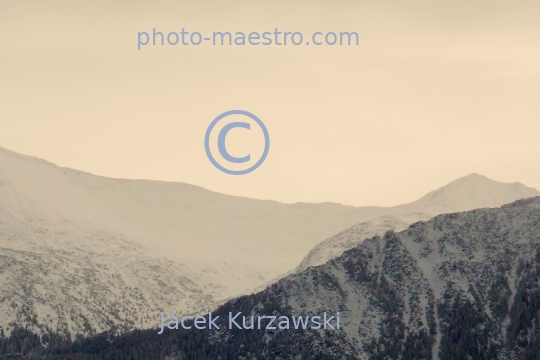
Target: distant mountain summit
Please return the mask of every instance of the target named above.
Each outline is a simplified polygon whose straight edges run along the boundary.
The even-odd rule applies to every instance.
[[[310,266],[316,266],[324,263],[361,243],[364,239],[378,235],[382,236],[387,230],[401,231],[417,221],[425,221],[439,214],[460,212],[474,209],[499,207],[517,200],[536,196],[540,196],[540,191],[526,186],[520,183],[505,183],[494,181],[484,176],[476,174],[470,174],[427,194],[415,202],[394,207],[388,209],[388,214],[358,224],[316,245],[301,262],[295,271],[301,271]]]
[[[408,213],[417,211],[434,214],[456,212],[488,207],[498,207],[516,200],[540,195],[539,191],[533,188],[528,187],[520,183],[504,183],[495,181],[481,175],[474,173],[456,180],[438,189],[427,194],[418,200],[410,204],[404,205],[397,208],[406,208]]]

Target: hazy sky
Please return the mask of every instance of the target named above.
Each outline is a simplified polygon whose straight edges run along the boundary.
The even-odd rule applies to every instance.
[[[411,201],[456,178],[475,172],[506,182],[518,181],[540,189],[540,1],[274,1],[179,1],[102,1],[94,0],[46,1],[0,0],[0,146],[59,164],[104,176],[188,182],[223,193],[288,202],[305,201],[329,201],[355,205],[391,205]],[[271,146],[267,160],[257,171],[245,176],[227,176],[212,166],[205,155],[203,139],[207,127],[218,114],[231,109],[249,110],[263,120],[270,132]],[[210,34],[214,31],[302,31],[305,35],[317,31],[357,31],[360,36],[360,46],[245,46],[149,46],[137,51],[137,31],[152,31],[153,26],[161,31],[197,31]],[[239,154],[249,150],[254,140],[235,130],[229,139]]]

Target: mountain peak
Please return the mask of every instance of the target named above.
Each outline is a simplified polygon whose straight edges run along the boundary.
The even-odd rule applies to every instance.
[[[475,173],[471,173],[471,174],[464,176],[460,178],[456,179],[456,181],[483,181],[494,182],[494,180],[490,179],[487,177],[481,174]]]
[[[317,266],[360,244],[364,239],[375,236],[382,236],[389,230],[400,231],[406,229],[409,225],[419,221],[425,221],[437,215],[445,213],[456,213],[481,208],[495,208],[522,199],[526,199],[540,196],[539,192],[520,183],[506,183],[498,182],[476,173],[472,173],[456,180],[436,190],[429,193],[415,202],[395,207],[390,215],[384,215],[356,225],[316,245],[297,267],[296,271],[300,271],[312,266]]]
[[[438,212],[450,212],[465,211],[483,207],[498,207],[516,200],[536,196],[540,196],[540,192],[534,188],[528,187],[518,182],[510,183],[498,182],[478,173],[473,173],[456,180],[438,189],[427,194],[423,197],[410,205],[414,208],[432,209]]]

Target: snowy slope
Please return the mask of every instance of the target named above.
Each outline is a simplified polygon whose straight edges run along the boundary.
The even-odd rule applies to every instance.
[[[321,330],[295,331],[289,330],[231,331],[226,328],[201,337],[186,338],[194,349],[212,346],[219,355],[233,353],[240,359],[298,359],[302,358],[349,359],[521,359],[537,359],[540,354],[540,332],[537,327],[540,313],[540,197],[534,197],[493,209],[482,209],[459,213],[440,215],[429,221],[416,223],[400,233],[389,231],[382,237],[373,237],[325,264],[290,275],[259,293],[232,300],[215,311],[213,317],[240,312],[247,315],[318,316],[326,312],[333,315],[340,312],[340,330]]]
[[[38,328],[46,325],[55,330],[89,334],[115,326],[121,329],[150,326],[148,314],[153,318],[159,309],[177,313],[195,312],[213,307],[218,302],[233,296],[245,293],[293,268],[316,243],[358,222],[378,215],[384,208],[357,208],[333,204],[284,204],[224,195],[186,184],[138,180],[110,179],[56,166],[45,161],[0,149],[0,325],[7,330],[10,321],[18,321]]]
[[[405,229],[410,225],[419,221],[425,221],[439,214],[461,212],[481,208],[489,208],[498,207],[517,200],[536,196],[540,196],[540,192],[535,189],[527,187],[519,183],[502,183],[491,180],[484,176],[476,174],[471,174],[455,181],[435,191],[429,193],[420,199],[412,203],[402,205],[389,209],[389,215],[384,215],[356,225],[316,245],[301,262],[295,271],[301,271],[310,266],[316,266],[340,255],[345,251],[356,246],[365,239],[375,236],[382,236],[387,230],[400,231]]]
[[[341,255],[347,250],[355,247],[360,244],[363,240],[375,236],[383,236],[388,230],[401,231],[406,229],[409,225],[418,221],[429,220],[432,216],[421,213],[413,213],[400,216],[398,215],[385,215],[356,225],[331,237],[316,245],[306,256],[294,271],[299,272],[304,270],[311,266],[317,266],[325,263],[328,261]]]
[[[13,320],[31,326],[37,331],[45,326],[58,331],[87,334],[115,327],[119,329],[154,326],[157,310],[180,314],[204,311],[233,296],[249,293],[258,287],[292,270],[316,244],[354,225],[384,216],[397,216],[413,211],[414,204],[391,208],[375,207],[358,208],[329,203],[317,204],[287,204],[223,195],[187,184],[139,180],[110,179],[56,166],[43,160],[0,149],[0,324],[5,330]],[[437,207],[443,206],[448,197],[437,196]],[[413,220],[404,219],[400,226]],[[354,238],[365,237],[368,232]]]

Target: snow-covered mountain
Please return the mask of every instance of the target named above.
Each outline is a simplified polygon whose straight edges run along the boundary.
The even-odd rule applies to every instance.
[[[220,330],[166,330],[166,335],[157,335],[155,331],[127,335],[101,347],[98,354],[125,359],[131,354],[147,353],[152,349],[160,349],[161,358],[192,359],[203,357],[215,359],[429,359],[453,360],[458,359],[539,359],[540,350],[540,197],[533,197],[498,208],[480,209],[467,212],[440,215],[426,222],[418,222],[399,233],[389,231],[382,237],[372,237],[325,264],[287,276],[260,293],[233,299],[211,313],[225,319]],[[305,331],[299,321],[295,326],[292,317],[322,316],[325,312],[334,317],[327,329],[310,329],[318,324],[308,319]],[[257,324],[254,330],[226,326],[229,318],[240,312],[237,323],[249,327],[251,316]],[[280,316],[288,317],[289,327],[279,329]],[[76,354],[84,347],[80,345],[66,351]],[[94,349],[90,345],[104,343],[90,340],[85,348]],[[336,329],[338,312],[340,317],[340,329]],[[265,329],[271,320],[275,329]],[[263,316],[277,316],[275,321]]]
[[[395,213],[405,214],[409,213],[420,212],[427,214],[436,215],[444,213],[458,212],[471,210],[479,208],[494,207],[499,207],[519,199],[531,197],[540,195],[539,191],[533,188],[528,187],[518,182],[512,183],[505,183],[494,181],[484,176],[474,173],[456,180],[438,189],[427,194],[423,197],[413,203],[401,205],[395,208]]]
[[[89,334],[116,326],[120,329],[153,326],[155,312],[159,309],[179,313],[190,313],[214,307],[219,301],[249,292],[254,288],[292,269],[316,243],[358,222],[380,215],[385,209],[373,207],[358,208],[336,204],[287,204],[224,195],[186,184],[139,180],[110,179],[56,166],[45,161],[0,149],[0,326],[8,330],[8,323],[15,321],[32,326],[37,331],[46,325],[55,330]]]
[[[299,272],[304,270],[311,266],[317,266],[325,263],[330,260],[339,256],[347,250],[355,247],[360,244],[363,240],[377,235],[381,236],[389,230],[400,231],[406,229],[409,225],[419,221],[432,219],[432,216],[422,213],[413,213],[402,215],[385,215],[356,225],[331,237],[316,245],[306,256],[294,271]]]
[[[494,181],[484,176],[476,174],[471,174],[455,181],[439,189],[429,193],[417,201],[389,209],[388,215],[381,216],[356,225],[316,245],[301,262],[295,271],[301,271],[310,266],[316,266],[340,255],[345,251],[356,246],[365,239],[375,236],[381,236],[389,230],[401,231],[417,221],[425,221],[439,214],[461,212],[481,208],[489,208],[498,207],[517,200],[536,196],[540,196],[540,192],[535,189],[525,186],[519,183],[505,183]]]
[[[294,269],[316,244],[354,225],[384,216],[399,216],[416,211],[415,203],[391,208],[377,207],[353,207],[330,203],[316,204],[288,204],[224,195],[187,184],[140,180],[110,179],[56,166],[43,160],[0,149],[0,326],[9,332],[9,322],[17,322],[38,331],[46,326],[54,330],[87,335],[111,328],[143,328],[155,325],[155,313],[161,310],[171,313],[183,314],[204,311],[229,298],[251,292],[258,287]],[[453,197],[442,194],[427,202],[441,208]],[[516,197],[524,197],[535,192],[520,185],[507,185],[516,187]],[[494,194],[497,199],[508,195]],[[505,184],[500,192],[508,191]]]

